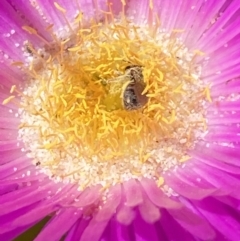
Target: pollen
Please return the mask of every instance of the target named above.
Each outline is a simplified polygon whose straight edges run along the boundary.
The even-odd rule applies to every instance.
[[[19,127],[19,139],[24,143],[27,154],[40,171],[44,173],[57,182],[61,181],[78,184],[81,190],[91,185],[101,184],[105,189],[110,185],[123,182],[132,178],[140,179],[146,177],[154,179],[159,187],[165,183],[162,175],[166,171],[191,159],[190,151],[199,139],[203,138],[206,132],[205,113],[207,102],[211,100],[210,93],[210,88],[203,83],[200,78],[201,74],[200,68],[194,61],[201,50],[190,52],[175,34],[169,34],[162,30],[158,19],[151,26],[147,24],[136,25],[123,14],[114,19],[110,8],[109,12],[100,11],[103,16],[101,23],[92,19],[88,25],[84,24],[84,15],[78,13],[72,23],[65,17],[66,10],[57,3],[53,3],[66,24],[66,28],[54,33],[52,26],[46,29],[52,37],[51,41],[43,39],[36,30],[29,26],[21,27],[26,31],[37,36],[42,42],[42,47],[36,46],[26,40],[23,50],[26,59],[25,63],[17,64],[22,70],[26,76],[27,81],[21,86],[12,86],[11,91],[11,96],[5,100],[3,104],[8,104],[16,95],[21,97],[19,113],[21,123]],[[124,105],[125,92],[130,85],[136,87],[138,80],[142,89],[138,94],[139,99],[144,98],[144,104],[140,105],[135,109],[126,109]],[[133,81],[127,71],[137,67],[141,71]],[[138,101],[135,95],[125,101]],[[149,7],[153,8],[151,0]],[[20,62],[15,60],[15,65]],[[122,1],[123,7],[126,1]]]

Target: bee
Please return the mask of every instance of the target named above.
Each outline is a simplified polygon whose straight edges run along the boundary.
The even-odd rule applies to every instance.
[[[147,95],[142,93],[146,86],[144,82],[144,77],[142,71],[142,67],[137,65],[132,65],[125,68],[125,73],[113,79],[108,80],[106,83],[110,85],[108,96],[105,103],[109,110],[122,109],[129,111],[136,110],[142,108],[148,101]]]

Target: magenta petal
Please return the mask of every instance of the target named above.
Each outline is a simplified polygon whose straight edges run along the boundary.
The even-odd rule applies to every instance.
[[[225,1],[226,0],[218,0],[217,2],[211,1],[198,1],[201,3],[201,7],[199,9],[198,14],[195,14],[194,19],[191,19],[187,20],[191,23],[190,27],[189,25],[190,31],[186,31],[187,36],[186,37],[185,41],[184,41],[187,46],[194,46],[197,41],[202,35],[209,25],[209,23],[212,19],[218,12],[220,8],[221,8]],[[193,5],[189,2],[188,1],[189,7],[189,11],[192,11],[191,8],[193,6],[197,7],[197,4]],[[188,16],[188,14],[184,13],[186,14],[186,19]]]
[[[22,52],[22,50],[20,46],[22,46],[24,41],[27,40],[39,43],[39,42],[35,37],[34,35],[31,35],[22,30],[22,26],[26,25],[26,23],[23,19],[15,10],[9,3],[9,1],[7,1],[3,0],[2,2],[1,0],[0,17],[0,23],[1,21],[0,28],[1,37],[0,44],[1,48],[7,56],[13,58],[11,59],[19,60],[23,60],[24,58]]]
[[[229,3],[229,4],[228,8],[224,11],[220,12],[222,13],[219,17],[215,24],[209,29],[208,29],[206,33],[199,41],[199,48],[201,48],[208,43],[210,42],[208,41],[215,38],[213,37],[216,37],[218,32],[222,29],[231,18],[240,8],[240,2],[237,0],[233,0],[235,1],[225,1],[225,3]]]
[[[13,224],[13,223],[17,217],[21,216],[27,212],[28,212],[34,209],[39,204],[35,203],[26,206],[15,211],[7,213],[8,214],[2,215],[0,217],[0,221],[2,225],[1,224],[0,234],[5,234],[3,233],[9,232],[17,228],[22,226],[26,226],[27,225],[21,224],[22,225],[17,225]],[[40,219],[39,217],[35,217],[35,220],[39,221]],[[29,222],[28,225],[33,223],[35,222]]]
[[[75,240],[74,237],[74,235],[78,226],[79,222],[79,220],[76,221],[76,222],[71,228],[68,232],[65,237],[65,241],[68,241]]]
[[[15,226],[18,226],[27,225],[33,222],[38,221],[44,218],[48,215],[50,215],[54,213],[57,209],[58,208],[54,207],[55,202],[54,201],[50,204],[46,203],[47,202],[38,203],[38,207],[37,205],[34,209],[30,210],[26,213],[25,213],[18,218],[17,218],[11,223]]]
[[[165,4],[169,4],[169,8],[172,13],[171,15],[176,17],[175,21],[173,25],[173,29],[190,29],[193,22],[196,17],[198,11],[202,4],[202,2],[200,1],[194,0],[190,2],[186,1],[177,1],[175,0],[175,2],[171,4],[170,5],[168,1],[163,1],[167,3],[163,3]],[[165,21],[170,21],[168,18],[168,9],[161,9],[161,5],[163,4],[159,4],[159,6],[160,16],[165,13],[164,20]],[[194,6],[194,8],[191,7]]]
[[[144,221],[140,216],[139,214],[138,216],[135,220],[133,224],[134,229],[136,238],[136,240],[146,241],[150,240],[152,241],[156,241],[160,240],[159,237],[158,232],[157,234],[156,226],[151,224],[151,223]]]
[[[13,110],[8,107],[9,106],[0,105],[0,109],[1,117],[7,118],[6,117],[8,118],[9,116],[10,118],[14,116],[17,111],[14,113],[13,114]]]
[[[4,180],[5,179],[9,178],[14,175],[14,173],[18,172],[19,170],[28,169],[28,170],[32,168],[28,166],[32,165],[31,164],[29,160],[24,156],[21,157],[16,159],[1,166],[0,167],[0,179]]]
[[[43,241],[48,240],[50,236],[52,241],[59,241],[61,238],[73,225],[81,216],[81,211],[80,213],[74,208],[70,208],[66,209],[63,209],[52,218],[47,224],[36,238],[35,240],[38,241]],[[67,222],[65,221],[68,220]]]
[[[85,230],[84,230],[82,235],[80,241],[99,241],[109,221],[109,220],[102,221],[100,222],[96,220],[93,218],[89,223]]]
[[[93,203],[99,198],[100,194],[101,185],[99,185],[89,188],[85,189],[81,194],[76,203],[76,206],[83,207],[84,207]]]
[[[130,223],[134,220],[135,216],[135,213],[132,208],[124,205],[121,207],[120,207],[119,211],[117,213],[116,217],[117,221],[121,223],[122,224],[127,225],[132,224]]]
[[[228,196],[217,196],[213,198],[220,202],[227,205],[228,206],[234,209],[234,210],[238,210],[240,209],[239,206],[239,200],[236,199],[232,197]]]
[[[12,222],[12,224],[17,226],[26,225],[43,218],[50,214],[52,214],[59,209],[59,204],[64,201],[66,202],[69,201],[70,203],[71,199],[69,198],[74,191],[75,193],[75,189],[67,186],[60,191],[52,197],[51,201],[47,200],[43,200],[40,202],[38,204],[34,209],[28,211],[17,218]]]
[[[191,183],[191,184],[185,181],[181,177],[181,175],[169,174],[165,176],[166,183],[177,193],[180,195],[181,195],[190,199],[201,199],[206,197],[210,195],[216,191],[216,189],[210,187],[208,188],[201,188],[199,185],[198,187],[193,185],[193,183]]]
[[[16,140],[18,136],[18,134],[16,130],[6,129],[1,129],[0,127],[0,139],[1,141]]]
[[[0,151],[14,150],[15,149],[23,147],[23,144],[16,140],[13,140],[9,141],[0,141]]]
[[[182,228],[178,222],[174,219],[172,215],[171,215],[164,209],[162,209],[161,212],[162,215],[159,221],[155,224],[156,228],[157,231],[162,234],[162,233],[166,236],[159,240],[179,240],[179,237],[181,237],[181,240],[188,241],[192,241],[196,240],[186,229]]]
[[[110,188],[108,197],[102,206],[102,207],[98,212],[96,215],[95,220],[100,222],[102,221],[109,220],[113,215],[116,211],[117,208],[120,203],[122,195],[121,185],[119,184]]]
[[[182,205],[178,202],[174,201],[166,196],[156,184],[154,181],[146,178],[143,178],[140,182],[144,189],[147,195],[152,202],[156,205],[160,207],[169,208],[180,208],[181,206]]]
[[[181,12],[185,10],[185,11],[189,10],[190,8],[189,4],[185,2],[177,1],[179,0],[167,1],[163,1],[161,2],[156,0],[154,3],[155,8],[159,15],[161,19],[162,24],[166,30],[170,32],[175,28],[175,24],[178,24],[179,19],[182,19]],[[190,11],[188,11],[189,15],[188,14],[189,19],[195,15],[194,11],[192,15]],[[197,4],[197,2],[198,1],[194,0],[192,2],[193,5]],[[199,7],[200,7],[201,3],[198,3]],[[179,17],[178,19],[176,18]]]
[[[31,186],[24,186],[19,189],[1,196],[0,204],[5,204],[11,202],[12,202],[19,199],[24,196],[30,193],[34,190],[39,186],[39,185],[38,181],[37,183],[31,183]]]
[[[2,234],[0,234],[0,240],[8,241],[12,241],[13,240],[17,237],[22,233],[26,231],[30,228],[36,224],[34,222],[33,224],[26,226],[19,227],[15,229],[12,231]]]
[[[224,143],[237,142],[240,140],[240,137],[238,133],[240,129],[238,126],[233,124],[231,127],[230,127],[223,125],[214,126],[210,128],[209,127],[209,132],[205,139],[209,142],[220,142]]]
[[[169,213],[174,217],[177,222],[189,232],[196,237],[200,238],[202,240],[213,240],[215,236],[215,233],[212,227],[208,224],[206,220],[202,219],[199,215],[195,214],[191,211],[185,207],[184,207],[179,210],[169,210]]]
[[[18,125],[20,124],[19,121],[19,119],[15,118],[8,118],[0,117],[0,127],[4,129],[18,129]]]
[[[57,1],[56,1],[60,6],[66,10],[66,16],[69,22],[72,22],[79,12],[83,12],[87,19],[90,19],[96,16],[101,14],[101,11],[97,12],[98,9],[105,10],[107,9],[107,6],[106,1],[102,0],[93,1],[85,0],[77,1],[73,1],[70,3],[66,0],[59,0]],[[54,27],[57,31],[58,30],[67,24],[63,17],[62,13],[55,7],[54,2],[55,1],[48,0],[44,0],[42,1],[38,1],[38,3],[37,4],[42,13],[47,19],[49,23],[54,23]]]
[[[14,150],[0,151],[1,158],[0,160],[0,164],[2,165],[15,160],[15,159],[20,158],[26,155],[20,150],[22,149],[16,149]]]
[[[226,82],[224,83],[222,83],[212,87],[211,92],[211,96],[216,98],[220,95],[225,96],[229,95],[233,93],[238,93],[240,90],[240,79],[235,79],[228,82],[227,83],[227,89],[226,86]],[[235,108],[234,111],[236,111]]]
[[[64,241],[73,241],[77,240],[79,241],[81,238],[81,236],[83,232],[86,228],[91,220],[90,219],[86,219],[82,218],[84,219],[80,219],[72,228],[68,234],[67,233],[66,240]]]
[[[124,192],[126,200],[126,205],[132,207],[133,207],[141,203],[142,203],[142,191],[140,185],[135,179],[132,179],[128,181],[123,183]]]
[[[149,2],[144,0],[139,0],[138,4],[135,4],[137,3],[133,1],[129,1],[128,6],[128,12],[127,10],[128,15],[132,16],[135,20],[135,22],[140,24],[145,21],[147,20],[149,11]]]
[[[143,219],[144,220],[148,223],[153,223],[160,219],[160,212],[159,208],[156,207],[149,199],[146,194],[144,194],[143,199],[143,204],[142,202],[139,206],[139,210],[141,215]]]
[[[195,152],[196,158],[202,163],[204,163],[210,166],[218,169],[228,173],[236,174],[240,174],[240,169],[238,167],[230,165],[224,162],[222,162],[218,160],[212,156],[207,155],[204,153],[203,152],[199,153],[196,150]]]
[[[225,45],[223,44],[225,44],[239,34],[238,28],[240,21],[240,19],[237,19],[229,25],[227,26],[223,29],[220,32],[217,36],[209,41],[204,47],[205,51],[210,52],[210,53]],[[219,41],[216,41],[217,40]]]
[[[9,193],[13,191],[18,189],[19,185],[15,183],[9,184],[1,184],[0,187],[0,195],[5,195],[3,194]]]
[[[41,36],[48,40],[50,40],[50,33],[46,31],[46,29],[49,25],[49,22],[48,22],[42,18],[44,17],[40,15],[38,11],[39,9],[34,8],[30,1],[19,0],[19,1],[10,0],[8,1],[12,8],[16,10],[16,14],[21,13],[24,18],[22,18],[22,21],[24,21],[20,27],[23,25],[31,26],[36,29]],[[21,15],[18,16],[21,18]]]
[[[231,111],[235,110],[236,111],[240,111],[240,101],[231,102],[225,101],[223,101],[217,104],[217,106],[219,111]],[[216,105],[212,105],[209,107],[209,111],[214,112],[214,111],[216,107]]]
[[[198,163],[199,164],[195,165],[194,169],[197,172],[208,181],[212,183],[215,186],[221,191],[225,191],[226,193],[224,194],[228,194],[231,193],[233,197],[240,198],[240,193],[239,195],[238,190],[240,186],[240,180],[235,177],[228,174],[217,169],[214,169],[206,165]]]
[[[240,236],[240,230],[239,217],[240,219],[239,213],[238,213],[233,209],[229,208],[225,205],[211,198],[211,199],[201,201],[201,202],[196,203],[198,209],[209,221],[213,227],[214,227],[226,237],[230,240],[238,240]]]
[[[224,56],[220,56],[220,54],[216,55],[213,56],[217,59],[219,58],[220,60],[214,61],[214,63],[209,64],[209,69],[203,72],[203,77],[206,76],[206,80],[210,80],[211,82],[215,84],[219,83],[223,83],[227,86],[228,86],[228,82],[232,80],[234,77],[238,77],[237,73],[235,71],[235,66],[239,64],[240,63],[240,59],[236,51],[237,48],[239,48],[239,45],[235,45],[233,49],[233,50],[229,48],[230,51],[223,51],[226,49],[221,49],[224,54]],[[224,83],[224,78],[225,78],[225,82]],[[224,61],[222,60],[221,59],[224,59]]]
[[[132,225],[128,226],[119,224],[116,220],[112,219],[109,222],[107,227],[104,232],[102,236],[101,241],[110,241],[114,240],[119,241],[130,241],[135,240],[134,234],[132,231]]]
[[[57,189],[57,186],[53,186],[52,184],[49,184],[44,186],[38,187],[34,190],[30,192],[29,192],[25,195],[18,198],[17,201],[13,199],[9,200],[8,202],[4,202],[1,206],[0,214],[2,215],[21,208],[37,202],[41,200],[47,198],[45,197],[49,196],[48,192],[53,191],[51,190]]]
[[[236,143],[235,142],[234,147],[227,146],[223,146],[213,143],[209,143],[209,147],[208,148],[204,148],[206,147],[202,142],[201,144],[199,143],[200,144],[196,147],[198,152],[204,152],[204,154],[209,156],[209,157],[213,156],[216,159],[221,162],[224,162],[230,164],[234,166],[240,167],[240,163],[239,160],[240,156],[240,152],[238,151],[240,147],[240,145]]]

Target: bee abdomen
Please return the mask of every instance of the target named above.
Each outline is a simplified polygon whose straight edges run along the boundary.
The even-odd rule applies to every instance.
[[[142,95],[141,94],[142,90],[143,92],[143,88],[138,89],[134,83],[132,83],[128,85],[123,94],[123,101],[124,109],[129,110],[136,110],[142,107],[146,104],[147,100],[146,96]]]

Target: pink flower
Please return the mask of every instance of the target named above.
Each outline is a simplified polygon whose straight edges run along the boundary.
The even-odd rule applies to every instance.
[[[46,217],[51,218],[35,239],[39,241],[48,240],[57,241],[64,237],[67,241],[122,240],[136,241],[179,240],[239,240],[240,235],[239,194],[240,181],[239,156],[240,98],[239,66],[240,60],[239,1],[209,0],[148,0],[113,1],[97,0],[71,1],[61,0],[53,1],[47,0],[31,1],[2,0],[0,4],[0,102],[0,206],[0,240],[11,240]]]

